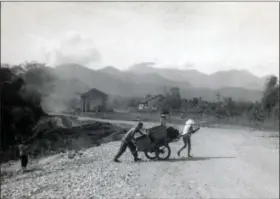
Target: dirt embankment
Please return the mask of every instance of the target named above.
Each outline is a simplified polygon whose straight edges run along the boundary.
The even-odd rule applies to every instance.
[[[66,151],[79,151],[79,150],[94,146],[98,146],[102,143],[104,143],[115,140],[120,140],[122,135],[132,126],[130,125],[119,125],[113,124],[106,122],[102,122],[91,120],[79,120],[78,118],[71,116],[56,115],[51,117],[42,118],[33,129],[33,136],[26,141],[29,146],[29,152],[30,156],[35,157],[39,157]],[[1,154],[1,161],[5,162],[9,160],[18,158],[18,151],[16,146],[10,148],[8,152]]]

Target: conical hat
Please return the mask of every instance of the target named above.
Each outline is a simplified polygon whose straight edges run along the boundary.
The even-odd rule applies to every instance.
[[[194,120],[190,119],[186,121],[186,125],[194,125],[196,122]]]

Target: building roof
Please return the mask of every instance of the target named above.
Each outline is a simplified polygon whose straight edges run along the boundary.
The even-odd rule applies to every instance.
[[[171,113],[167,110],[162,110],[161,113],[161,115],[167,115]]]
[[[159,98],[159,100],[166,98],[165,97],[161,95],[154,95],[156,96],[152,96],[141,101],[140,104],[144,104],[147,103],[152,100]]]
[[[82,94],[81,93],[81,98],[89,98],[94,96],[95,97],[107,98],[108,96],[107,94],[95,88],[94,88],[90,90]]]

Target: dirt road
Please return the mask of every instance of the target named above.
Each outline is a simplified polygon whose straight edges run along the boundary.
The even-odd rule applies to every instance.
[[[95,148],[91,148],[83,152],[82,156],[75,159],[69,159],[64,155],[57,155],[32,164],[33,171],[24,174],[18,173],[3,182],[1,189],[2,198],[19,198],[26,196],[33,198],[126,198],[279,198],[279,143],[276,139],[259,137],[263,134],[238,130],[228,130],[203,128],[192,137],[193,152],[194,158],[190,159],[186,158],[187,151],[182,151],[182,158],[176,157],[176,153],[181,144],[181,140],[177,143],[171,144],[172,153],[170,161],[155,162],[146,160],[143,154],[141,154],[142,162],[134,163],[128,150],[121,158],[122,163],[115,163],[111,161],[119,146],[119,142],[108,143]]]

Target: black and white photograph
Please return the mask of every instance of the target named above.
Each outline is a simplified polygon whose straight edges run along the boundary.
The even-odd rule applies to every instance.
[[[119,199],[123,198],[144,199],[223,199],[250,199],[279,199],[279,1],[91,1],[1,1],[0,131],[1,199]]]

